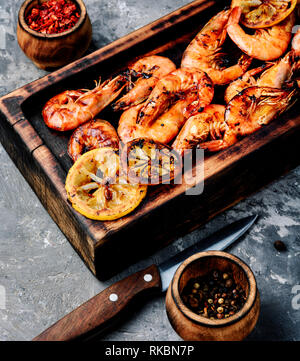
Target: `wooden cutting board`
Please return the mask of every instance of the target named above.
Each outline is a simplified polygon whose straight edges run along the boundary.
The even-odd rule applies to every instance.
[[[46,209],[93,273],[101,279],[105,279],[137,260],[148,255],[182,235],[198,227],[219,213],[233,205],[300,163],[297,143],[300,133],[300,116],[296,106],[274,122],[222,152],[207,156],[204,163],[204,177],[199,181],[204,182],[204,190],[202,194],[194,195],[186,195],[186,185],[165,185],[150,187],[145,200],[134,212],[119,220],[102,222],[87,219],[75,211],[68,202],[64,186],[66,175],[72,164],[67,152],[67,143],[71,133],[60,134],[47,128],[42,120],[41,111],[44,104],[49,98],[66,89],[93,88],[94,80],[100,78],[105,79],[117,73],[133,60],[148,54],[159,54],[169,57],[179,66],[182,54],[187,45],[204,23],[226,5],[223,1],[211,1],[197,0],[174,12],[132,33],[61,69],[10,93],[0,99],[0,140],[8,153],[39,198]],[[111,120],[113,124],[117,125],[116,115],[108,110],[101,113],[101,118]]]

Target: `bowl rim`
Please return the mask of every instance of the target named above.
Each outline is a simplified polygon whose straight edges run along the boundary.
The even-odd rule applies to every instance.
[[[194,323],[202,326],[214,328],[225,327],[237,322],[248,314],[254,305],[257,297],[257,286],[255,277],[249,266],[248,266],[238,257],[226,252],[220,251],[207,251],[205,252],[199,252],[185,260],[178,268],[175,273],[170,286],[171,288],[171,294],[176,306],[184,316]],[[226,319],[212,320],[196,314],[185,305],[180,295],[179,288],[179,284],[183,273],[186,269],[189,266],[193,263],[202,258],[207,258],[210,257],[217,257],[222,258],[240,267],[245,272],[249,287],[249,293],[244,305],[240,310],[230,317]]]
[[[19,24],[24,30],[32,35],[41,39],[56,39],[65,37],[71,34],[80,28],[83,24],[85,20],[87,15],[87,11],[85,5],[82,0],[70,0],[75,3],[79,6],[80,10],[80,17],[76,24],[70,29],[62,33],[48,34],[41,33],[30,28],[25,19],[25,13],[27,8],[32,2],[37,0],[27,0],[25,1],[24,1],[20,8],[18,15],[18,20]]]

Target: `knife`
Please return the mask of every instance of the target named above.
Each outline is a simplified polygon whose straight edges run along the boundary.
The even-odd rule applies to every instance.
[[[201,251],[216,250],[223,250],[234,242],[246,232],[256,220],[257,215],[253,215],[237,221],[223,228],[207,238],[201,240],[167,260],[159,265],[152,265],[145,269],[137,272],[118,282],[107,288],[80,306],[33,339],[33,341],[69,341],[84,335],[89,336],[93,330],[97,329],[98,332],[108,327],[119,315],[133,299],[149,291],[166,292],[176,270],[182,262],[190,256]]]

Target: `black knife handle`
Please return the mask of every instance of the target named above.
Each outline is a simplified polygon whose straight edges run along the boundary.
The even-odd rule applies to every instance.
[[[156,265],[151,266],[131,275],[107,288],[100,293],[89,300],[67,315],[43,332],[38,336],[34,338],[34,341],[68,341],[87,334],[93,330],[97,329],[97,333],[108,326],[120,312],[124,310],[129,303],[139,295],[147,290],[153,289],[159,291],[161,288],[161,281],[159,271]]]

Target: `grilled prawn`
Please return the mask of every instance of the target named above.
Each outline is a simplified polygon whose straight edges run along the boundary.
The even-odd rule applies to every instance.
[[[140,59],[131,66],[125,73],[128,79],[128,87],[130,90],[115,103],[112,106],[114,111],[125,110],[132,106],[137,105],[145,101],[160,78],[175,70],[176,68],[175,64],[168,58],[154,55],[155,56],[148,56]]]
[[[257,29],[253,35],[250,35],[246,33],[239,24],[240,18],[243,10],[239,7],[234,7],[230,15],[227,26],[227,33],[235,44],[245,53],[254,58],[265,61],[274,60],[283,55],[287,49],[292,37],[292,29],[295,22],[295,16],[293,13],[280,23],[269,28]]]
[[[192,41],[184,52],[181,64],[181,67],[193,67],[206,72],[212,80],[214,84],[226,84],[239,77],[244,74],[244,73],[250,65],[252,60],[250,57],[244,54],[239,58],[237,64],[226,68],[226,62],[223,60],[227,57],[222,48],[224,42],[227,34],[226,27],[231,10],[223,10],[213,17],[202,29]]]
[[[169,74],[160,80],[155,87],[146,102],[135,107],[129,109],[122,114],[119,122],[118,133],[121,139],[125,143],[135,138],[146,137],[165,144],[169,143],[178,133],[181,127],[190,116],[200,111],[211,102],[214,92],[213,84],[209,78],[204,72],[188,68],[183,69],[179,69]]]
[[[276,117],[286,110],[291,104],[291,100],[295,94],[295,90],[284,90],[267,87],[248,87],[234,97],[227,105],[224,118],[226,126],[222,139],[213,140],[199,144],[199,147],[211,151],[218,151],[226,148],[234,144],[242,137],[252,133],[269,123]]]
[[[130,90],[113,106],[114,110],[123,110],[133,105],[138,104],[146,99],[159,79],[176,68],[173,62],[167,58],[159,56],[149,56],[140,59],[132,65],[124,72],[113,79],[99,84],[92,90],[68,90],[51,98],[46,104],[43,109],[42,115],[47,126],[58,131],[65,131],[75,129],[80,125],[92,119],[101,111],[119,96],[126,86]],[[134,85],[133,78],[137,79]]]
[[[292,48],[295,53],[296,58],[297,57],[300,57],[300,30],[299,28],[293,38],[292,43]]]
[[[211,102],[214,94],[214,87],[211,80],[203,71],[192,68],[181,68],[172,72],[159,80],[139,114],[137,122],[144,126],[148,126],[169,108],[173,104],[179,99],[189,99],[189,103],[184,110],[184,114],[186,118],[198,112],[199,108],[205,107],[207,105]]]
[[[95,119],[97,120],[92,120],[78,127],[73,133],[69,141],[68,146],[68,153],[74,162],[84,153],[93,149],[105,147],[110,147],[114,149],[119,149],[119,139],[116,131],[114,127],[107,121],[99,119]]]
[[[204,111],[189,118],[184,125],[177,136],[172,146],[180,155],[183,155],[184,151],[196,147],[199,143],[203,142],[209,138],[213,139],[217,139],[222,137],[222,132],[226,130],[226,125],[224,119],[225,106],[216,104],[211,104],[204,108]]]
[[[151,124],[145,126],[138,123],[138,117],[144,105],[142,104],[138,105],[127,110],[122,114],[119,121],[118,132],[120,139],[125,143],[137,138],[148,138],[160,143],[167,144],[175,138],[180,129],[187,119],[185,113],[186,109],[190,104],[193,99],[187,98],[178,101],[162,114],[155,119]]]
[[[117,98],[126,85],[126,79],[122,74],[113,79],[97,85],[94,89],[86,91],[87,90],[67,90],[55,96],[48,101],[44,107],[42,112],[43,118],[47,126],[58,131],[66,131],[71,130],[92,119],[102,110],[114,100]]]
[[[292,51],[294,52],[295,58],[295,70],[296,76],[295,76],[299,89],[300,87],[300,78],[299,74],[300,66],[300,29],[298,29],[292,41]]]
[[[268,63],[261,66],[257,68],[249,70],[243,75],[241,79],[237,79],[228,86],[225,92],[225,98],[226,104],[237,94],[244,89],[251,86],[270,87],[280,89],[291,80],[294,70],[294,53],[290,50],[285,56],[274,63]],[[261,75],[257,78],[253,77],[258,74]]]

